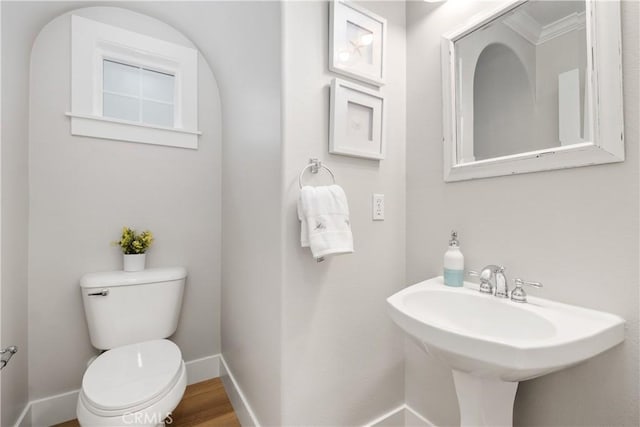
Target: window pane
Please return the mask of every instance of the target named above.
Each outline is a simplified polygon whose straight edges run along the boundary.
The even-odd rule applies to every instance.
[[[143,113],[142,123],[168,127],[174,127],[174,109],[172,104],[167,104],[144,100],[143,101]]]
[[[175,76],[150,70],[142,69],[142,77],[143,97],[145,98],[172,103],[174,96],[174,84]]]
[[[132,121],[139,121],[139,99],[130,97],[104,93],[103,96],[103,116],[108,117]]]
[[[136,96],[139,96],[140,78],[140,68],[111,61],[105,60],[103,62],[103,89],[106,91]]]

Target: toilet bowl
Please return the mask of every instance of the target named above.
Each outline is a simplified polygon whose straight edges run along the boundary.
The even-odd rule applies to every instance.
[[[186,388],[187,379],[185,366],[179,346],[165,338],[174,334],[177,327],[187,272],[181,267],[128,272],[116,271],[86,274],[79,280],[90,339],[94,347],[105,351],[89,365],[84,375],[77,405],[77,418],[82,427],[164,426],[167,418],[180,402]]]
[[[184,393],[187,383],[185,366],[179,348],[171,341],[160,339],[118,347],[103,353],[90,365],[84,375],[77,410],[78,421],[83,426],[161,426],[178,404]]]

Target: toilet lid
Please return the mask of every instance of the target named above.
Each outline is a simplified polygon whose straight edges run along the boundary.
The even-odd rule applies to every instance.
[[[84,375],[82,383],[82,392],[89,403],[96,408],[106,410],[119,410],[133,407],[152,400],[173,386],[179,377],[182,360],[180,349],[171,341],[161,339],[119,347],[108,351],[99,356],[88,368]]]

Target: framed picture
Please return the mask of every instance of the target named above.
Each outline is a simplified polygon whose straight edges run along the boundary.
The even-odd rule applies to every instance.
[[[386,19],[348,1],[342,0],[335,0],[330,2],[329,56],[329,70],[381,87],[384,83],[384,63],[387,23]]]
[[[370,159],[384,159],[384,124],[385,112],[384,97],[377,92],[367,88],[338,79],[333,79],[331,86],[330,111],[330,128],[329,149],[330,153]]]

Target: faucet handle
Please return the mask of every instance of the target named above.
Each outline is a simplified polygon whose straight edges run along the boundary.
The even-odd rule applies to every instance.
[[[543,287],[542,283],[538,282],[525,281],[517,277],[514,281],[515,287],[511,294],[511,301],[518,302],[522,303],[527,302],[527,295],[523,288],[523,285],[531,286],[534,287],[539,288]]]
[[[479,272],[472,270],[468,271],[468,275],[474,277],[478,277],[480,280],[480,286],[479,291],[482,293],[493,294],[493,286],[491,282],[491,279],[493,275],[493,271],[490,267],[492,266],[488,266],[484,268]]]

